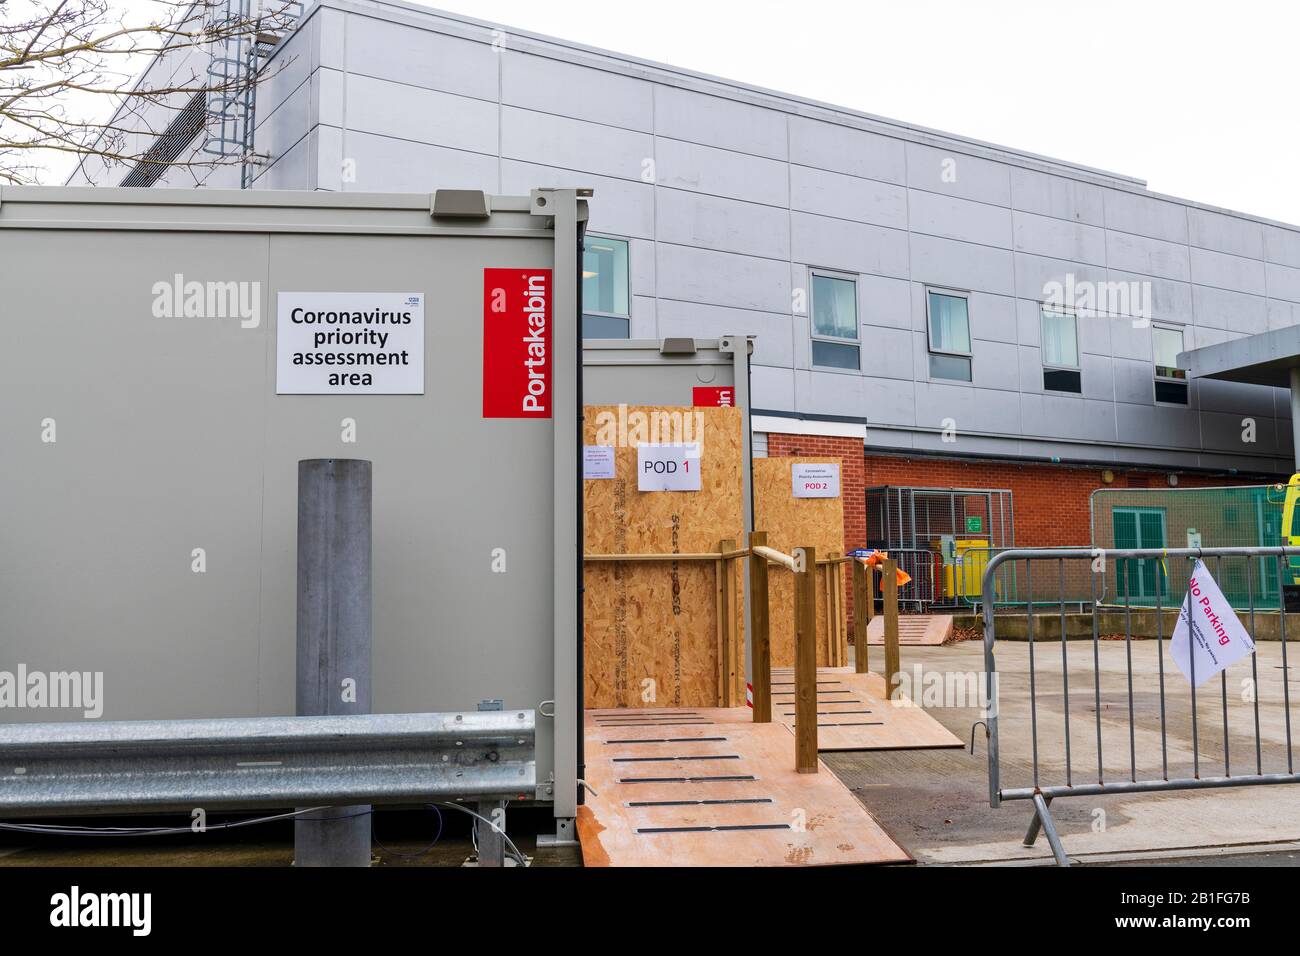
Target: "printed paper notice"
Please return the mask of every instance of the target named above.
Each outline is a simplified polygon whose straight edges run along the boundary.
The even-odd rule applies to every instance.
[[[424,394],[424,298],[423,293],[279,292],[277,310],[277,394]]]
[[[1198,687],[1211,678],[1254,651],[1255,645],[1202,561],[1197,560],[1172,638],[1170,652],[1175,662],[1191,683]]]
[[[811,464],[793,463],[792,468],[792,493],[795,498],[838,498],[840,494],[840,463],[817,463]]]
[[[701,491],[700,462],[700,446],[698,442],[674,444],[638,444],[638,491]]]
[[[613,446],[588,445],[584,447],[583,470],[583,479],[588,480],[603,480],[615,478],[615,450]]]

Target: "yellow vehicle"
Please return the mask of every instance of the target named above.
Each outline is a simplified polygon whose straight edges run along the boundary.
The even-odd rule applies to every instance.
[[[1300,474],[1293,474],[1284,489],[1282,532],[1283,544],[1290,547],[1300,547],[1300,514],[1297,507],[1300,503]],[[1289,585],[1300,585],[1300,555],[1289,556],[1287,563],[1287,577]]]

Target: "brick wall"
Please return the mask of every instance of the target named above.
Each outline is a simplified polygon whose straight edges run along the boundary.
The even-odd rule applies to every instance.
[[[881,485],[1010,489],[1014,516],[1014,541],[1018,547],[1085,546],[1091,543],[1089,500],[1092,492],[1100,488],[1168,488],[1167,471],[1113,469],[1114,481],[1108,485],[1102,481],[1102,468],[915,458],[869,456],[864,461],[865,487]],[[1263,483],[1259,477],[1243,478],[1198,474],[1179,473],[1179,488]]]
[[[841,489],[845,515],[845,551],[864,546],[866,537],[864,489],[878,485],[1009,489],[1012,493],[1015,544],[1023,548],[1091,544],[1089,497],[1097,488],[1168,488],[1168,471],[1111,467],[1115,479],[1109,485],[1101,480],[1104,468],[1005,462],[987,462],[921,457],[911,458],[865,454],[863,440],[854,438],[768,433],[768,456],[824,456],[842,460]],[[1271,480],[1255,476],[1244,478],[1178,472],[1180,488],[1256,484]],[[846,574],[846,607],[850,629],[853,619],[851,576]],[[1287,476],[1273,476],[1273,480],[1285,480]]]

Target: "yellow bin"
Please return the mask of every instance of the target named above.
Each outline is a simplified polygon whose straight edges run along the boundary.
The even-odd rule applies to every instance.
[[[945,564],[943,570],[943,587],[945,596],[949,598],[979,598],[982,585],[982,577],[989,558],[988,550],[979,551],[991,547],[988,539],[957,539],[954,543],[955,555],[962,563],[961,575],[958,579],[956,564]],[[942,551],[941,542],[937,540],[930,543],[934,550]],[[970,550],[976,553],[967,554]]]

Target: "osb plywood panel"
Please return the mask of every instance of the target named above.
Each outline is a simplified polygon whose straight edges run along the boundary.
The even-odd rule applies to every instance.
[[[932,717],[905,697],[895,701],[884,700],[884,680],[875,674],[858,674],[851,668],[819,668],[817,674],[818,750],[823,752],[916,749],[943,749],[964,747],[963,742]],[[795,732],[793,669],[774,669],[772,676],[772,717]]]
[[[885,833],[865,808],[832,772],[820,763],[817,774],[800,774],[795,770],[793,738],[780,723],[754,724],[747,708],[638,711],[588,711],[585,725],[588,795],[577,822],[585,866],[787,866],[910,862],[908,854]]]
[[[615,479],[584,481],[585,554],[715,553],[724,538],[743,546],[741,418],[738,409],[637,406],[588,406],[585,410],[584,444],[612,444],[615,448]],[[718,610],[718,568],[713,560],[670,562],[586,562],[585,569],[584,630],[587,707],[677,707],[716,706],[729,701],[721,670],[728,655],[722,646]],[[700,492],[640,492],[637,488],[637,445],[652,437],[651,424],[661,428],[660,442],[700,437]],[[730,701],[743,700],[743,665],[731,681]],[[738,559],[727,564],[735,594],[740,594],[741,571]],[[730,660],[738,658],[741,637],[737,626],[731,637]],[[688,435],[671,429],[686,427],[683,416],[691,416]],[[732,616],[738,621],[743,611],[736,597]]]
[[[754,459],[755,530],[767,532],[769,546],[787,553],[800,546],[813,546],[820,560],[833,552],[842,554],[844,545],[843,498],[796,499],[792,491],[792,464],[842,463],[842,459],[833,457],[781,457]],[[769,572],[770,635],[772,667],[794,666],[793,581],[791,573],[773,565]],[[818,566],[816,592],[819,666],[837,665],[847,660],[847,637],[842,628],[838,636],[839,652],[832,648],[827,639],[827,566]],[[852,573],[845,566],[842,574]]]

